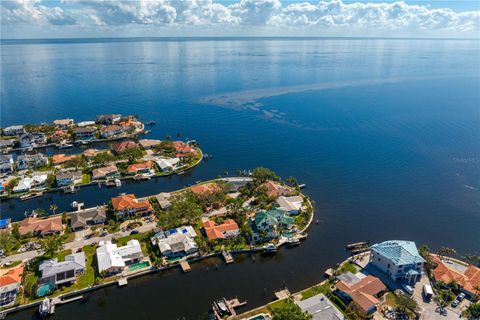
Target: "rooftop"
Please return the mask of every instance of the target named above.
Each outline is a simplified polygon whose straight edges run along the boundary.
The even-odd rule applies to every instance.
[[[303,312],[307,312],[311,315],[313,320],[342,320],[346,319],[341,312],[333,303],[328,300],[326,296],[322,294],[317,295],[307,299],[295,302],[300,308]]]
[[[414,264],[424,262],[424,260],[418,252],[415,242],[410,241],[396,240],[390,240],[392,241],[387,241],[371,246],[371,250],[380,254],[390,260],[397,265],[403,265]]]
[[[239,228],[236,222],[232,219],[227,219],[221,224],[217,225],[214,221],[208,220],[203,222],[203,226],[208,239],[212,240],[219,239],[224,239],[230,233],[238,232]]]

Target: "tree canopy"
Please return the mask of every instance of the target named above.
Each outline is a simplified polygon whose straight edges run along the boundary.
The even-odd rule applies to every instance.
[[[313,317],[307,313],[302,311],[296,304],[289,300],[285,303],[279,306],[275,306],[271,308],[271,312],[274,320],[309,320]]]
[[[258,183],[262,183],[268,180],[273,180],[278,181],[280,178],[276,174],[276,173],[269,169],[264,167],[258,167],[253,170],[252,175],[252,176]]]
[[[46,236],[42,239],[41,239],[39,243],[41,248],[44,252],[44,256],[48,258],[52,257],[59,251],[63,248],[64,243],[63,238],[57,235],[52,235],[50,236]]]

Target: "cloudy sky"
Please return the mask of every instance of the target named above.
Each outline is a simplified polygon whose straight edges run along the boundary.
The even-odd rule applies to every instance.
[[[463,1],[459,0],[449,1],[435,0],[425,1],[357,0],[333,0],[315,1],[293,0],[286,1],[274,0],[140,0],[134,1],[83,0],[1,0],[1,38],[120,37],[177,36],[340,36],[344,37],[367,36],[396,37],[443,37],[480,38],[480,0]]]

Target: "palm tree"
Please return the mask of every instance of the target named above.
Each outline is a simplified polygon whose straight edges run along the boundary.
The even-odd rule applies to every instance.
[[[50,206],[50,210],[52,213],[54,215],[56,211],[58,208],[59,207],[55,204],[51,204]]]

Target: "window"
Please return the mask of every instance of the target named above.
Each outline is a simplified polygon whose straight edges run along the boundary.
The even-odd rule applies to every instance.
[[[387,266],[388,270],[390,268],[390,264],[388,264]]]

